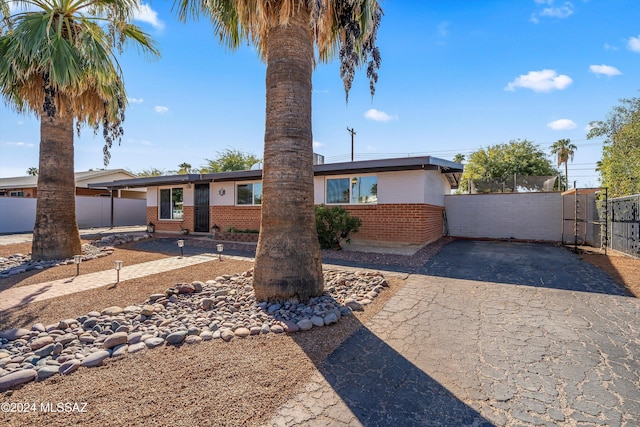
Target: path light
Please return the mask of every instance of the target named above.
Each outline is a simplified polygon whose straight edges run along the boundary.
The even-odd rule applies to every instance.
[[[76,277],[77,276],[79,276],[79,271],[83,256],[81,255],[74,255],[74,264],[76,265],[77,269]]]
[[[114,262],[114,268],[117,272],[117,282],[115,283],[119,283],[120,279],[120,270],[121,270],[123,265],[123,261],[121,260],[117,260],[115,261]]]
[[[179,240],[178,239],[177,244],[180,249],[181,253],[181,257],[183,257],[183,250],[184,244],[184,240]]]
[[[222,260],[221,255],[223,251],[223,244],[217,244],[216,247],[217,247],[217,251],[219,255],[219,259],[220,261]]]

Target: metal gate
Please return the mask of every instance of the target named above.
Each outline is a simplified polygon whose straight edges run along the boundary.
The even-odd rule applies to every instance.
[[[640,258],[640,194],[631,196],[609,199],[608,206],[609,234],[608,239],[610,248],[629,255],[636,258]]]
[[[209,183],[203,184],[195,184],[194,199],[194,232],[209,232]]]

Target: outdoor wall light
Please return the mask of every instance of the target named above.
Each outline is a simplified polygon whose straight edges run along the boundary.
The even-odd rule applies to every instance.
[[[117,279],[116,283],[119,283],[120,279],[120,270],[121,270],[123,265],[123,261],[121,260],[118,260],[114,261],[114,269],[116,270],[117,274]]]
[[[181,253],[181,257],[183,257],[184,239],[183,241],[182,239],[177,241],[177,244],[180,249]]]
[[[155,227],[154,223],[150,222],[149,222],[147,226],[147,232],[150,233],[154,233],[155,229]]]
[[[221,256],[223,251],[223,244],[217,244],[216,246],[217,248],[217,250],[219,257],[220,262],[222,260]]]
[[[76,276],[79,276],[79,271],[80,265],[82,261],[83,256],[81,255],[74,255],[74,264],[76,265],[77,269]]]

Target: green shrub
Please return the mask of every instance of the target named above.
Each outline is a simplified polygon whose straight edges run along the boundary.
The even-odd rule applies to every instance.
[[[231,226],[227,228],[226,232],[229,233],[239,233],[258,234],[259,232],[259,230],[253,229],[239,229],[233,226]]]
[[[335,249],[340,250],[340,240],[345,239],[347,243],[350,243],[350,235],[357,232],[362,222],[360,218],[351,216],[343,207],[335,206],[330,208],[324,205],[317,205],[315,208],[316,226],[321,249]]]

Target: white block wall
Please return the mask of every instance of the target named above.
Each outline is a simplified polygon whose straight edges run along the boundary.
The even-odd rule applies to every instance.
[[[512,238],[526,240],[553,241],[561,241],[562,235],[562,195],[558,192],[552,193],[510,193],[462,195],[445,195],[445,205],[450,235],[458,237],[481,238],[494,238],[505,239]]]
[[[0,197],[0,233],[32,232],[35,222],[36,198]],[[104,227],[110,226],[111,201],[109,197],[77,196],[76,201],[76,214],[79,228]],[[146,224],[146,199],[124,199],[114,198],[114,226],[141,225]]]

